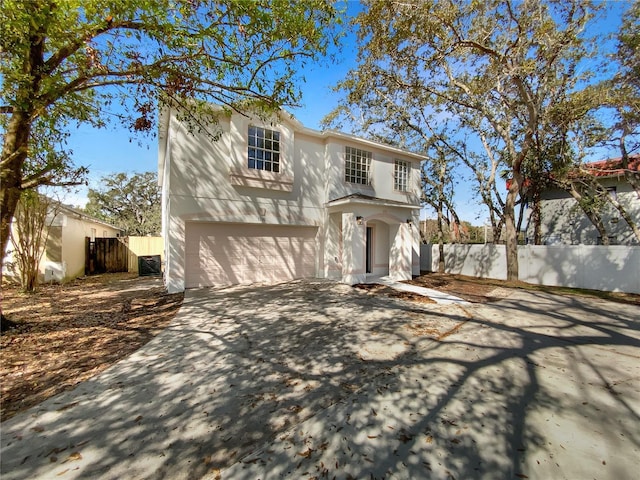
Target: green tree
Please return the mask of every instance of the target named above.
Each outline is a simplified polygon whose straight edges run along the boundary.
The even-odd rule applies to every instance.
[[[616,117],[611,137],[617,140],[621,156],[621,162],[626,178],[633,187],[639,199],[640,197],[640,174],[629,169],[630,154],[640,151],[640,77],[640,0],[636,0],[625,14],[617,37],[618,47],[614,57],[620,67],[612,80],[605,83],[605,88],[611,95],[611,105],[615,109]]]
[[[139,174],[128,174],[124,172],[102,177],[100,182],[102,186],[98,189],[89,189],[88,195],[89,201],[85,209],[86,213],[93,216],[104,220],[124,230],[125,234],[135,236],[160,235],[161,227],[161,193],[157,181],[157,176],[155,172],[147,172]]]
[[[605,59],[600,71],[613,73],[596,84],[572,93],[562,109],[558,109],[552,136],[546,135],[536,148],[539,165],[546,165],[547,171],[533,176],[547,185],[553,185],[563,189],[571,195],[596,229],[605,245],[609,243],[609,235],[603,213],[614,208],[640,242],[640,228],[629,212],[634,207],[621,198],[610,194],[602,185],[593,168],[583,163],[589,150],[595,146],[605,146],[620,153],[620,162],[611,168],[621,168],[626,179],[640,199],[640,174],[630,168],[630,156],[640,151],[640,1],[636,0],[624,14],[622,24],[616,35],[617,50]],[[567,122],[565,118],[578,118],[573,122]]]
[[[124,104],[121,120],[137,131],[151,131],[156,119],[158,101],[179,103],[191,112],[204,111],[207,100],[236,110],[250,105],[268,109],[295,102],[300,96],[295,86],[306,61],[318,58],[335,38],[334,27],[339,19],[332,2],[325,0],[275,0],[267,2],[236,0],[202,1],[149,0],[3,0],[0,5],[0,79],[0,126],[3,132],[0,166],[0,249],[6,251],[10,222],[22,191],[46,184],[78,184],[87,171],[73,166],[64,145],[70,127],[84,123],[100,128],[109,121],[111,104]]]
[[[31,293],[36,291],[39,283],[39,264],[45,249],[48,236],[49,228],[57,213],[57,208],[59,204],[40,194],[35,190],[28,190],[23,192],[15,212],[15,216],[11,236],[11,243],[13,247],[13,254],[20,277],[21,286],[24,291]]]
[[[453,131],[468,132],[476,137],[478,148],[474,156],[469,156],[475,175],[482,174],[483,201],[494,195],[490,204],[499,218],[494,223],[504,225],[507,260],[507,279],[518,279],[517,235],[515,211],[525,179],[526,165],[533,156],[537,136],[551,119],[556,119],[569,95],[588,79],[588,70],[578,70],[579,63],[588,57],[585,29],[597,6],[585,0],[526,0],[522,1],[500,0],[475,1],[455,0],[390,2],[383,0],[368,0],[366,9],[357,18],[359,49],[359,65],[340,86],[348,92],[344,103],[366,106],[371,96],[378,96],[379,86],[394,83],[396,89],[406,92],[405,97],[417,98]],[[497,184],[503,169],[510,181],[503,197]],[[375,102],[393,102],[396,97],[385,93]],[[564,121],[571,122],[575,118],[567,117]]]

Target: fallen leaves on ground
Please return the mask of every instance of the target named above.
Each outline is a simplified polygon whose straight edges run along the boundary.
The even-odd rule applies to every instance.
[[[495,301],[500,299],[499,295],[494,295],[494,292],[498,286],[505,287],[504,282],[499,285],[490,280],[484,279],[475,279],[458,275],[432,273],[415,278],[408,283],[436,290],[456,296],[473,303],[485,303]]]
[[[392,298],[396,298],[420,303],[431,304],[437,303],[434,300],[426,296],[410,292],[400,291],[384,285],[370,283],[372,284],[357,284],[353,287],[366,291],[369,295],[380,295]]]
[[[0,340],[2,359],[0,366],[1,417],[3,421],[20,412],[95,375],[120,359],[126,357],[146,343],[168,325],[182,304],[183,294],[166,294],[160,278],[138,277],[133,274],[105,274],[79,279],[65,285],[43,285],[37,293],[28,295],[11,286],[2,286],[2,312],[18,324],[17,328],[2,333]]]

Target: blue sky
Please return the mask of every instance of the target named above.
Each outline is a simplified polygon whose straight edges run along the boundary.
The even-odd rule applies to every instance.
[[[143,136],[133,137],[130,131],[116,124],[103,129],[95,129],[84,125],[72,132],[67,145],[72,151],[75,164],[89,167],[89,186],[93,188],[99,187],[99,178],[117,172],[140,172],[157,170],[157,142],[155,137]],[[302,73],[306,79],[306,83],[301,84],[302,98],[300,107],[288,109],[307,127],[319,129],[322,118],[338,105],[339,94],[332,92],[331,88],[346,76],[349,70],[356,65],[356,52],[355,35],[349,34],[343,38],[342,47],[336,51],[336,58],[334,63],[322,62],[308,66]],[[487,217],[485,207],[480,205],[468,186],[460,183],[457,193],[457,202],[461,218],[477,225],[482,224]],[[616,30],[621,21],[620,14],[629,5],[628,1],[610,0],[607,4],[611,11],[605,20],[597,24],[603,33],[609,33]],[[66,202],[79,206],[86,204],[86,188],[81,188],[64,196]],[[348,2],[347,15],[355,15],[362,7],[356,2]],[[431,216],[428,211],[424,211],[422,217]]]

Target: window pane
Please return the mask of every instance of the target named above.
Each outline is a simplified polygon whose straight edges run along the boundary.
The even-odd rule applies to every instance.
[[[248,159],[249,168],[254,168],[268,171],[279,172],[279,152],[280,148],[279,141],[280,136],[279,132],[254,126],[249,126],[248,133]]]
[[[351,147],[345,147],[345,182],[367,185],[370,184],[369,174],[372,155],[372,153],[367,151]]]
[[[394,189],[400,191],[407,191],[408,186],[409,174],[409,163],[404,161],[395,160],[394,165]]]

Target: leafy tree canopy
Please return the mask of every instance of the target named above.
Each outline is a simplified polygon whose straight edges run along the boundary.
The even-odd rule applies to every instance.
[[[9,225],[22,190],[45,184],[74,184],[83,180],[85,169],[73,167],[64,143],[70,128],[82,123],[102,128],[113,116],[111,105],[120,104],[126,108],[117,110],[119,118],[137,131],[152,131],[156,118],[158,101],[182,103],[192,111],[203,108],[204,100],[237,109],[248,103],[268,109],[296,102],[299,96],[296,84],[306,61],[318,58],[336,38],[334,28],[339,19],[332,2],[325,0],[272,0],[266,1],[218,0],[4,0],[0,5],[0,79],[0,127],[3,133],[0,171],[1,249],[5,252]]]
[[[123,172],[110,176],[106,176],[101,179],[102,188],[96,189],[89,189],[88,197],[89,201],[85,209],[86,213],[110,223],[124,230],[126,235],[141,236],[151,235],[155,236],[160,235],[161,227],[161,194],[157,181],[157,176],[155,172],[147,172],[139,174],[128,174]]]
[[[580,93],[593,74],[585,67],[596,50],[587,26],[603,6],[586,0],[482,0],[436,0],[392,2],[382,0],[366,0],[366,8],[355,20],[358,30],[359,64],[338,87],[346,93],[342,105],[328,118],[329,122],[358,119],[365,129],[382,127],[396,133],[405,146],[417,145],[434,160],[444,155],[445,166],[452,158],[469,167],[480,194],[490,209],[492,224],[504,226],[507,255],[507,275],[509,279],[518,279],[516,206],[523,192],[530,165],[540,157],[541,146],[558,137],[564,140],[571,126],[586,115],[594,106],[598,95]],[[507,189],[498,183],[510,179]],[[437,200],[447,198],[438,193]],[[465,142],[452,142],[451,137]]]

